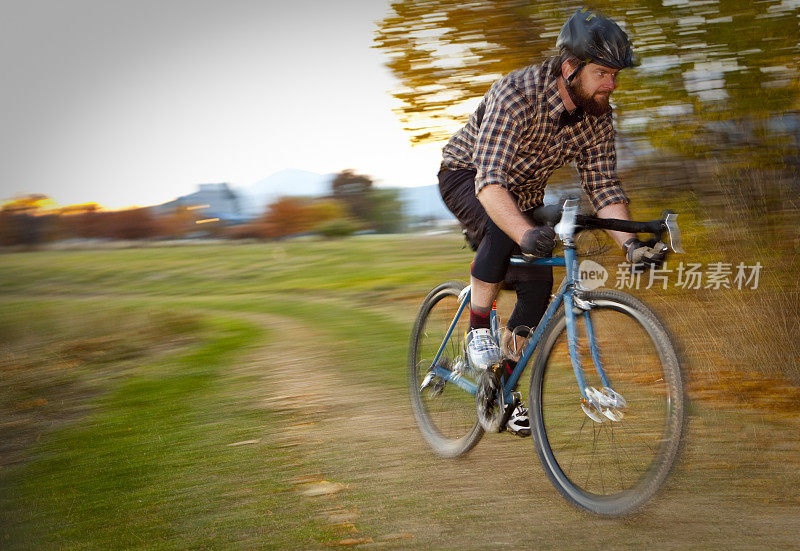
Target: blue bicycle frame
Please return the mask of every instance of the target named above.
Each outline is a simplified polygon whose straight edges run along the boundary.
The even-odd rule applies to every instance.
[[[583,310],[575,307],[574,298],[581,292],[578,286],[578,267],[576,250],[570,239],[565,242],[564,256],[537,260],[528,262],[518,257],[511,258],[511,264],[518,266],[550,266],[567,268],[565,276],[538,325],[528,341],[514,370],[504,383],[504,398],[506,403],[511,403],[512,394],[523,372],[531,358],[550,320],[555,314],[562,302],[564,303],[569,354],[581,397],[586,399],[586,384],[580,359],[577,349],[576,318],[576,310]],[[452,371],[438,365],[438,361],[464,309],[470,303],[470,292],[468,288],[459,298],[460,302],[457,312],[434,359],[432,371],[438,376],[472,394],[477,393],[477,386],[457,372]],[[589,311],[584,309],[581,314],[584,318],[586,334],[594,365],[604,387],[611,387],[610,383],[603,369],[601,358],[594,336]],[[496,318],[496,312],[492,309],[492,325],[499,345],[499,330]]]

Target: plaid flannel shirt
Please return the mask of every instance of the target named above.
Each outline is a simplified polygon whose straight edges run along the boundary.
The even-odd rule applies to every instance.
[[[574,162],[581,176],[582,186],[595,210],[616,203],[628,203],[628,199],[621,187],[616,171],[615,133],[610,112],[599,117],[583,114],[572,124],[562,124],[562,115],[566,110],[558,91],[557,76],[553,74],[553,59],[512,72],[494,83],[481,102],[485,110],[480,128],[477,123],[477,112],[472,114],[466,125],[453,136],[443,149],[442,169],[476,169],[475,188],[476,195],[486,185],[499,185],[507,189],[516,197],[519,208],[524,211],[543,204],[544,191],[548,178],[558,168],[569,162]]]

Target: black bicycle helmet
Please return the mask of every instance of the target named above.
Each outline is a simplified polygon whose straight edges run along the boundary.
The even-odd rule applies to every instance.
[[[586,8],[582,8],[572,15],[562,28],[559,34],[556,45],[560,53],[566,53],[577,58],[580,62],[578,70],[588,63],[592,62],[606,66],[613,69],[624,69],[638,64],[627,35],[615,22]]]

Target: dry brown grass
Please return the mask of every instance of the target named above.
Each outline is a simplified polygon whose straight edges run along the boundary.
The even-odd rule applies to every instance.
[[[632,193],[633,216],[658,216],[658,209],[668,206],[679,212],[686,254],[669,258],[669,263],[690,262],[701,263],[704,269],[713,262],[730,263],[734,271],[740,261],[749,267],[759,262],[762,267],[757,289],[704,289],[692,290],[672,288],[665,292],[651,290],[640,293],[641,298],[658,310],[683,347],[689,389],[693,396],[717,404],[777,411],[800,411],[800,338],[800,215],[799,184],[796,176],[775,170],[732,167],[712,163],[703,166],[684,180],[670,182],[670,174],[662,170],[631,176],[641,184]],[[620,262],[615,250],[602,261],[607,268]]]
[[[662,306],[668,313],[671,325],[684,345],[689,369],[689,390],[694,397],[713,404],[786,412],[800,409],[800,305],[800,254],[800,207],[791,180],[780,180],[776,174],[766,171],[720,170],[697,198],[692,215],[705,229],[705,236],[695,241],[696,249],[686,252],[697,262],[720,262],[754,264],[758,262],[763,266],[757,289],[701,290],[688,295],[672,296],[662,301]]]

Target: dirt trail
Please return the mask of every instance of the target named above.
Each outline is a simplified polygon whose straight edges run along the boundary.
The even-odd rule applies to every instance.
[[[362,546],[479,549],[506,547],[550,548],[607,547],[633,548],[647,545],[659,548],[799,548],[795,533],[800,523],[800,502],[795,493],[800,484],[800,424],[789,415],[778,418],[753,412],[733,412],[701,408],[692,420],[686,449],[666,488],[640,513],[621,519],[604,519],[579,511],[566,503],[545,478],[530,441],[505,434],[487,435],[469,455],[457,460],[440,460],[426,447],[418,433],[405,394],[366,384],[335,367],[347,359],[332,357],[317,337],[309,348],[308,337],[319,333],[290,320],[268,316],[247,316],[280,330],[280,342],[264,351],[264,396],[271,406],[290,411],[294,420],[283,429],[280,443],[302,456],[312,455],[321,470],[294,481],[299,499],[314,500],[319,516],[342,531],[341,544]]]

